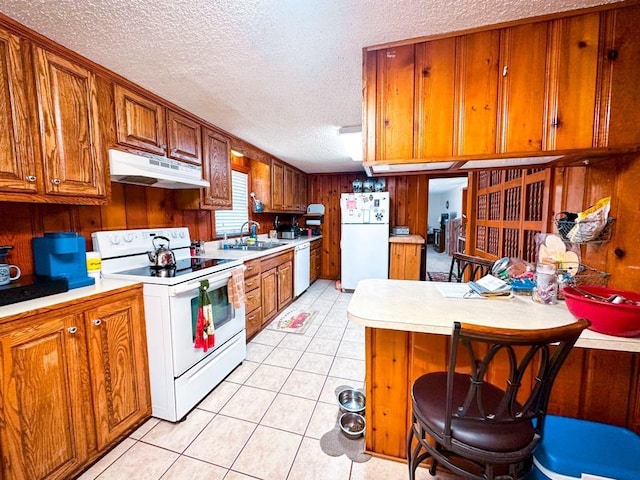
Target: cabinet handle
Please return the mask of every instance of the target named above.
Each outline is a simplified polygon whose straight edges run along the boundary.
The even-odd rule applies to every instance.
[[[51,183],[55,185],[59,185],[61,184],[61,180],[57,178],[53,178],[51,181]]]
[[[252,294],[248,295],[247,294],[247,299],[249,299],[249,300],[254,298],[254,295]]]
[[[27,181],[32,183],[36,182],[36,176],[32,175],[25,176]]]
[[[503,68],[503,70],[502,77],[507,76],[508,72],[508,67],[506,64]]]
[[[253,282],[246,282],[246,286],[249,287],[251,287],[253,284]]]
[[[255,318],[255,314],[254,316],[253,314],[249,316],[248,319],[249,320],[253,320]]]
[[[161,149],[166,151],[166,149],[167,145],[165,144],[161,144],[160,147]]]
[[[91,321],[94,326],[100,326],[102,322],[102,320],[100,319],[95,319]]]
[[[78,328],[74,326],[72,327],[70,327],[67,329],[70,334],[73,334],[77,333]]]
[[[617,59],[618,57],[618,50],[614,49],[610,49],[607,54],[607,56],[608,60],[613,61]]]

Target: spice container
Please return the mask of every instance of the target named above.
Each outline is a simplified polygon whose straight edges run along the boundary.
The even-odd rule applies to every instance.
[[[557,304],[558,288],[558,278],[555,266],[551,264],[538,263],[536,267],[536,272],[535,277],[536,285],[533,291],[532,298],[535,302],[546,304]]]

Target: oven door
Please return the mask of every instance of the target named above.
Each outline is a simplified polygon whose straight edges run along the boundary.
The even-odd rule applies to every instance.
[[[229,301],[227,285],[231,277],[230,271],[217,273],[171,287],[169,291],[169,299],[173,353],[174,377],[178,377],[205,357],[212,354],[236,334],[245,329],[245,311],[244,306],[236,310]],[[199,348],[194,348],[198,309],[199,286],[201,280],[209,280],[208,293],[212,307],[215,332],[215,345],[206,352]]]

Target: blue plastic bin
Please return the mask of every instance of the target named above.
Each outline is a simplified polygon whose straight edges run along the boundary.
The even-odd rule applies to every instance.
[[[534,453],[534,466],[531,478],[537,480],[565,480],[599,478],[622,480],[640,480],[640,436],[625,428],[594,422],[558,416],[547,415],[543,440]]]

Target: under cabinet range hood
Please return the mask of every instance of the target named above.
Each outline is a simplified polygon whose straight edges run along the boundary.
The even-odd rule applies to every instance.
[[[209,182],[202,179],[202,167],[184,162],[153,155],[138,155],[110,148],[109,155],[111,180],[115,182],[169,189],[188,189],[210,187]]]

